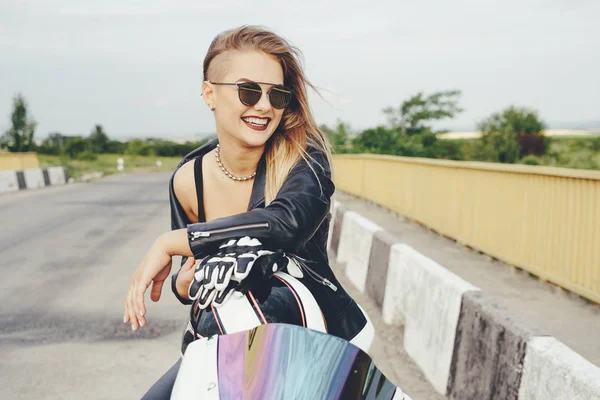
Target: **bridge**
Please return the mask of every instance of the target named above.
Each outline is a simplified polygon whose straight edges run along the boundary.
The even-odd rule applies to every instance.
[[[402,338],[397,341],[437,393],[453,399],[600,399],[600,241],[600,172],[562,169],[383,156],[336,156],[334,163],[337,190],[330,249],[352,286],[374,302],[373,314],[379,314],[386,326],[402,326]]]
[[[377,336],[372,355],[377,365],[413,399],[600,399],[600,298],[599,213],[600,173],[575,170],[355,155],[334,157],[334,179],[336,184],[328,244],[331,264],[344,287],[365,308],[376,327]],[[154,239],[170,227],[167,188],[169,173],[113,175],[87,184],[50,184],[67,180],[47,171],[32,190],[16,190],[0,195],[0,269],[7,279],[0,280],[2,311],[0,315],[0,398],[138,398],[179,356],[179,342],[189,313],[165,290],[161,301],[148,307],[148,326],[135,333],[122,323],[122,302],[131,274]],[[26,187],[35,175],[30,172],[22,177]]]

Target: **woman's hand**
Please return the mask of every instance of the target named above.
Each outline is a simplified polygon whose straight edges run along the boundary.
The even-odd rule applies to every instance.
[[[257,239],[246,236],[238,239],[231,239],[221,245],[215,254],[209,255],[198,261],[193,274],[187,298],[197,301],[199,308],[204,309],[211,305],[218,307],[222,306],[236,290],[242,296],[270,278],[277,272],[286,268],[289,260],[286,254],[283,250],[270,251]],[[269,295],[266,291],[265,297]]]
[[[188,289],[191,283],[194,278],[195,267],[195,261],[194,257],[188,257],[185,263],[181,268],[176,280],[176,289],[179,296],[185,299],[189,299]]]
[[[139,326],[144,326],[146,323],[145,315],[146,311],[144,303],[144,294],[152,282],[151,299],[156,302],[160,299],[162,287],[171,270],[171,255],[167,253],[163,247],[159,238],[150,249],[132,276],[130,285],[125,303],[124,322],[130,322],[133,330],[137,330]]]
[[[139,326],[143,326],[147,323],[145,318],[146,310],[144,303],[144,294],[152,282],[152,287],[150,297],[155,302],[159,301],[164,282],[168,277],[171,270],[171,256],[176,255],[187,256],[193,258],[187,239],[187,234],[185,229],[181,229],[168,232],[160,236],[154,243],[136,270],[131,279],[131,282],[125,304],[124,322],[130,322],[133,330],[137,330]]]

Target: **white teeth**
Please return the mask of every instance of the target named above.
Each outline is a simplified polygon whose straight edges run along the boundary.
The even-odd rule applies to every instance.
[[[252,124],[264,126],[265,125],[268,123],[268,120],[264,119],[252,118],[244,118],[242,119],[246,122],[254,123]]]

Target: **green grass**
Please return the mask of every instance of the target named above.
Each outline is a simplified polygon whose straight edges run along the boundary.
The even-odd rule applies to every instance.
[[[43,168],[55,166],[63,166],[67,168],[70,177],[76,179],[87,173],[101,172],[105,175],[117,173],[117,159],[121,156],[124,160],[124,172],[144,172],[173,171],[176,167],[181,158],[177,157],[139,156],[133,156],[113,154],[98,154],[96,160],[88,161],[71,159],[65,156],[55,156],[39,154],[40,167]],[[161,161],[162,165],[160,167],[156,165],[156,161]]]
[[[579,137],[565,137],[561,138],[555,137],[550,139],[550,145],[546,154],[542,157],[543,165],[579,169],[600,169],[600,136],[588,137],[583,138]]]

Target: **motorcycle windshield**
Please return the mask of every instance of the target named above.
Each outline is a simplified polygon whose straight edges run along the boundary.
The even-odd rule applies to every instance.
[[[186,358],[196,357],[205,361],[212,360],[213,365],[204,364],[203,368],[196,368],[198,376],[208,373],[216,366],[216,373],[205,392],[206,396],[199,396],[204,389],[200,383],[204,379],[188,379],[190,385],[194,385],[196,398],[243,399],[366,399],[381,400],[404,399],[402,392],[379,371],[367,354],[347,341],[330,335],[297,326],[282,324],[266,324],[250,330],[233,334],[224,335],[213,338],[212,354],[189,353],[194,346],[199,347],[204,346],[198,340],[189,346],[182,364],[182,369],[186,367]],[[176,382],[180,386],[184,382]]]

